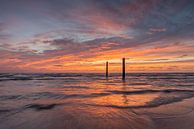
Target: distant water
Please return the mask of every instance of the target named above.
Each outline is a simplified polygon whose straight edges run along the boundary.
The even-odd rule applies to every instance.
[[[126,75],[126,81],[121,80],[120,74],[111,74],[107,80],[103,74],[56,74],[11,74],[7,73],[5,74],[0,74],[0,129],[140,129],[163,128],[163,126],[157,123],[159,118],[165,115],[160,112],[164,109],[167,116],[170,117],[169,111],[170,109],[169,105],[174,105],[188,101],[194,97],[194,73],[131,73]],[[194,106],[188,102],[187,103],[172,107],[179,112],[173,115],[178,117],[178,114],[188,112],[192,113]],[[185,108],[180,110],[180,106]],[[164,107],[167,106],[167,109],[160,107]]]

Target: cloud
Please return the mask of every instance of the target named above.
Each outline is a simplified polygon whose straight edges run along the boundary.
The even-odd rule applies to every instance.
[[[150,28],[149,31],[152,32],[165,32],[166,30],[166,28]]]
[[[125,57],[130,58],[130,63],[134,64],[133,70],[160,70],[163,66],[163,70],[174,70],[174,62],[180,65],[176,68],[183,71],[188,65],[188,69],[192,69],[190,64],[193,64],[193,56],[194,17],[193,15],[194,11],[193,7],[194,3],[192,0],[179,0],[175,1],[155,0],[117,0],[119,1],[107,0],[102,1],[96,0],[81,0],[62,1],[58,0],[54,1],[50,0],[31,1],[19,0],[14,1],[1,1],[0,10],[0,47],[1,53],[0,71],[4,70],[15,71],[41,71],[83,71],[87,70],[96,71],[102,71],[106,59],[115,64],[113,70],[119,68],[120,58]],[[81,69],[72,69],[77,66]],[[188,64],[182,63],[190,61]],[[153,67],[154,64],[158,66]]]
[[[2,42],[10,38],[11,35],[10,35],[5,32],[4,32],[6,28],[6,25],[5,24],[0,22],[0,41]]]

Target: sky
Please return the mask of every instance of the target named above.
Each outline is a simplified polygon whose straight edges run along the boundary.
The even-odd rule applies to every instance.
[[[194,0],[0,0],[0,72],[88,72],[104,72],[105,68],[105,62],[109,60],[109,68],[110,72],[121,72],[121,58],[126,57],[126,68],[127,72],[194,72]]]

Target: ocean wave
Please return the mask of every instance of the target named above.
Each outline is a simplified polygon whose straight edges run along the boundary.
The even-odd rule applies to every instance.
[[[110,92],[114,94],[127,94],[125,95],[134,94],[138,94],[153,93],[157,93],[162,92],[163,93],[167,93],[180,92],[178,93],[183,92],[185,92],[194,94],[194,90],[187,90],[175,89],[171,89],[157,90],[147,89],[149,90],[141,90],[129,91],[115,90],[107,90],[107,92]]]
[[[180,102],[186,99],[188,99],[194,97],[194,94],[190,95],[192,94],[186,94],[179,96],[167,97],[169,98],[165,97],[158,97],[158,98],[143,105],[137,105],[139,106],[133,105],[126,105],[128,106],[120,105],[107,104],[103,104],[87,103],[86,105],[90,106],[101,107],[108,107],[112,108],[125,109],[132,109],[147,108],[159,107],[160,106],[170,104],[177,102]]]
[[[104,96],[110,95],[110,93],[98,93],[82,94],[60,94],[49,92],[42,92],[38,93],[35,93],[23,95],[6,95],[0,96],[0,100],[2,101],[11,100],[18,100],[27,99],[31,100],[44,99],[61,99],[76,98],[90,98]]]

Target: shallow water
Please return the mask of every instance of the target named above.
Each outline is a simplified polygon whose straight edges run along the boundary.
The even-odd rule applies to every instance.
[[[194,93],[194,73],[136,73],[128,74],[126,80],[122,81],[119,74],[111,74],[107,80],[103,74],[0,74],[0,129],[80,129],[156,129],[176,129],[180,127],[187,129],[194,128],[192,120],[194,119],[193,111],[194,107],[193,101]],[[180,122],[184,120],[184,123]]]

